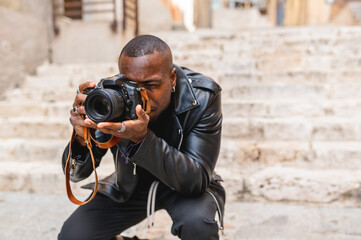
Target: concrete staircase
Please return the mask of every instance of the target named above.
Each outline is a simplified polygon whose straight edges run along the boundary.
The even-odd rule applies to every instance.
[[[283,28],[251,30],[235,33],[204,30],[193,33],[177,32],[155,33],[170,44],[176,63],[211,76],[223,87],[223,109],[224,117],[222,147],[217,169],[224,178],[230,202],[242,200],[259,201],[291,201],[327,204],[333,203],[351,206],[360,206],[361,180],[361,78],[361,27],[310,27],[306,28]],[[61,155],[71,133],[68,117],[78,83],[95,80],[117,73],[116,62],[101,64],[59,65],[45,64],[39,68],[35,76],[28,76],[21,88],[7,92],[6,100],[0,102],[1,117],[0,122],[0,190],[65,194],[64,181],[60,163]],[[109,155],[99,171],[100,177],[109,174],[113,167]],[[77,183],[74,188],[80,191]]]
[[[361,39],[361,27],[306,27],[304,28],[270,28],[254,31],[245,31],[238,33],[204,31],[197,34],[161,35],[174,49],[176,61],[215,77],[223,88],[223,105],[224,121],[221,158],[217,167],[229,184],[228,190],[231,200],[244,199],[252,200],[293,201],[321,203],[342,202],[344,204],[359,205],[361,157],[360,146],[360,101],[361,49],[358,43]]]

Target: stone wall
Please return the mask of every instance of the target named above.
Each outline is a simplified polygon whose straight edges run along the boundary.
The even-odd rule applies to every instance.
[[[16,12],[0,6],[0,52],[1,56],[0,61],[1,68],[0,69],[0,98],[3,92],[10,87],[18,86],[23,80],[26,73],[34,73],[36,68],[48,58],[49,47],[48,42],[47,28],[45,23],[33,17]]]
[[[72,20],[64,17],[58,20],[58,25],[60,29],[60,34],[53,39],[52,44],[52,54],[51,58],[53,63],[82,63],[105,62],[116,62],[122,46],[121,38],[121,34],[119,31],[115,33],[111,30],[109,21],[82,21]]]
[[[165,4],[158,0],[141,0],[138,2],[139,12],[139,30],[141,34],[157,31],[167,30],[171,30],[173,23],[172,17],[170,11]]]
[[[22,15],[28,16],[36,19],[37,20],[45,23],[47,27],[48,31],[48,36],[50,40],[52,36],[52,8],[51,1],[37,0],[0,0],[0,6],[1,6],[8,9],[9,10],[19,13]]]

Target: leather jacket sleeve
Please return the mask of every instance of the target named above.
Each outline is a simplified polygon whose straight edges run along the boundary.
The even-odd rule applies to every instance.
[[[72,145],[72,155],[70,161],[73,159],[75,160],[74,162],[75,166],[74,171],[70,171],[70,180],[74,182],[80,181],[90,176],[93,171],[92,160],[89,151],[86,147],[81,146],[75,139]],[[102,158],[105,154],[107,150],[96,147],[94,141],[92,144],[93,148],[92,149],[95,161],[96,167],[98,167]],[[69,148],[69,143],[64,151],[62,159],[62,167],[64,172],[66,161],[68,156]]]
[[[192,126],[185,126],[183,140],[180,149],[170,146],[166,141],[156,136],[150,129],[138,149],[130,159],[134,163],[146,169],[166,185],[182,194],[191,195],[197,195],[203,193],[210,184],[212,176],[220,150],[221,132],[222,117],[221,108],[221,94],[208,92],[208,94],[202,94],[202,99],[198,99],[201,105],[188,113],[190,118],[196,120],[189,121],[195,124]]]

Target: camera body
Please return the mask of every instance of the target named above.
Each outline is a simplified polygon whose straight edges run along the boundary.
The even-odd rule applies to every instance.
[[[86,91],[87,96],[84,105],[87,116],[93,121],[97,123],[102,122],[123,122],[121,121],[136,119],[137,117],[135,109],[138,104],[144,107],[141,92],[145,90],[139,87],[136,82],[130,80],[123,75],[118,74],[112,77],[101,79],[97,86]]]

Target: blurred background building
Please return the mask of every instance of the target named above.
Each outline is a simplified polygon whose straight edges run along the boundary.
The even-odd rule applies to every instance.
[[[135,35],[151,33],[163,38],[172,48],[175,63],[209,75],[221,85],[223,100],[222,106],[224,117],[220,157],[216,170],[223,176],[228,198],[226,213],[226,239],[292,239],[299,240],[326,239],[361,239],[361,115],[361,0],[46,0],[0,0],[0,239],[54,239],[62,223],[75,207],[66,200],[64,178],[60,163],[62,152],[70,137],[69,112],[78,84],[118,73],[117,59],[123,45]],[[154,239],[173,239],[169,232],[169,219],[160,213],[155,231],[140,225],[130,230],[129,234],[140,233],[140,237]],[[115,168],[109,155],[98,169],[100,177],[108,174]],[[79,195],[85,194],[78,188],[82,183],[72,186]],[[37,222],[32,218],[41,215]]]

